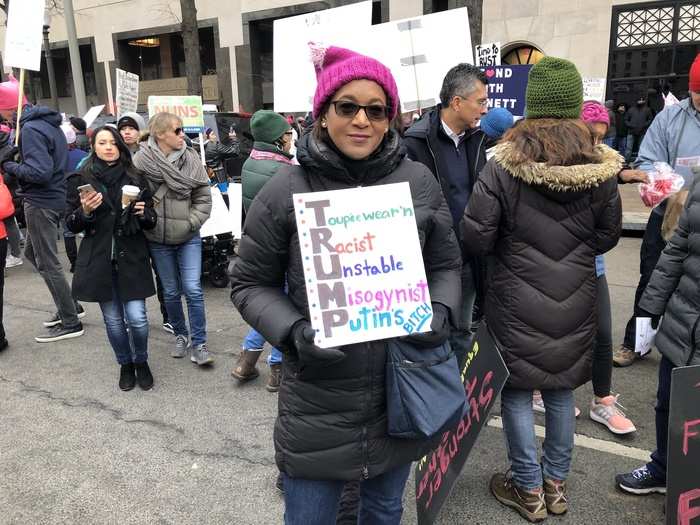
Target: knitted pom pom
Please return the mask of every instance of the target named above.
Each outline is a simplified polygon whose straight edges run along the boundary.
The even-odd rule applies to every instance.
[[[328,47],[316,42],[308,42],[310,50],[310,54],[311,60],[315,68],[320,71],[323,67],[326,52]]]

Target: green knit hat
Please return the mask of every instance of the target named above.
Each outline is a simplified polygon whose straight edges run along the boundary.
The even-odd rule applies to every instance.
[[[255,141],[263,142],[271,144],[277,141],[283,134],[289,130],[291,126],[285,118],[274,111],[268,110],[258,110],[253,115],[250,121],[250,126],[251,132]]]
[[[525,118],[530,119],[546,118],[565,119],[575,119],[580,117],[583,98],[583,92],[582,79],[574,64],[568,60],[548,56],[539,61],[530,71],[526,93],[526,99]]]

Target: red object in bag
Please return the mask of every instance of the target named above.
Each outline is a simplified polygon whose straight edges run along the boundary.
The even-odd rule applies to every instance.
[[[656,171],[649,173],[650,182],[640,184],[639,189],[641,198],[645,205],[652,208],[658,205],[669,196],[679,191],[684,187],[684,180],[682,176],[676,173],[665,163],[656,162],[654,165]]]

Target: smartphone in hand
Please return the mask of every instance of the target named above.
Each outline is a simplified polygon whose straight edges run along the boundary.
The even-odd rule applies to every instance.
[[[85,193],[94,193],[95,191],[94,187],[91,184],[87,183],[89,184],[82,185],[77,188],[78,192],[82,194]]]

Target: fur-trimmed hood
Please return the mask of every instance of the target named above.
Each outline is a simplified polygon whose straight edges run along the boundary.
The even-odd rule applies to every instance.
[[[546,164],[530,160],[523,162],[519,162],[513,144],[509,142],[504,142],[494,148],[494,160],[513,177],[521,180],[529,185],[542,186],[555,192],[577,192],[584,191],[597,186],[608,180],[617,176],[623,166],[623,157],[610,147],[602,144],[596,145],[594,149],[599,156],[599,163],[564,166],[550,166]]]

